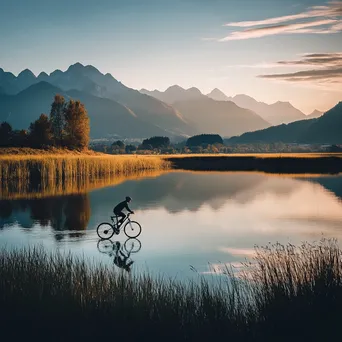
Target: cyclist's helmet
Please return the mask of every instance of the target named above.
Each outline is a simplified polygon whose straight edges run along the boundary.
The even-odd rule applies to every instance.
[[[133,199],[131,197],[127,196],[126,199],[126,201],[131,201]]]

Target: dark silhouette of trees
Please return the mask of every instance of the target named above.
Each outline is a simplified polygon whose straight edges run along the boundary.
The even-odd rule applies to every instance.
[[[89,119],[86,110],[84,106],[80,101],[76,101],[70,100],[67,105],[65,111],[64,117],[65,123],[65,139],[67,147],[73,149],[79,149],[81,150],[87,148],[89,143],[89,131],[90,133]]]
[[[88,147],[90,127],[87,112],[83,104],[79,101],[70,100],[67,104],[62,95],[56,95],[51,106],[50,119],[47,115],[43,114],[34,122],[30,124],[29,133],[25,130],[12,130],[11,125],[6,122],[0,123],[0,147],[23,147],[44,148],[49,146],[64,147],[71,149],[83,150]]]
[[[129,144],[131,145],[126,145],[125,150],[126,153],[131,153],[136,151],[137,149],[137,147],[133,145]]]
[[[120,149],[124,149],[125,148],[125,144],[120,140],[115,141],[112,145],[112,147],[116,147]]]
[[[27,130],[12,130],[12,128],[10,124],[6,122],[4,122],[0,124],[0,147],[25,147],[29,145]]]
[[[51,123],[49,119],[46,114],[41,114],[41,116],[34,122],[30,124],[30,132],[29,137],[30,145],[33,147],[37,148],[41,148],[52,145],[53,143],[52,127]]]
[[[170,139],[167,137],[156,136],[143,140],[143,141],[140,147],[140,149],[156,149],[165,148],[170,146]]]
[[[50,118],[52,130],[53,135],[55,140],[55,144],[58,146],[63,146],[64,135],[65,117],[65,113],[66,105],[64,97],[58,94],[54,97],[54,101],[51,106]]]
[[[2,122],[0,125],[0,146],[2,147],[6,147],[11,146],[12,130],[12,128],[10,124],[6,122]]]
[[[196,135],[188,139],[186,144],[188,147],[201,146],[205,146],[219,144],[223,144],[223,140],[221,136],[217,134],[203,134],[199,135]]]
[[[123,142],[120,140],[116,141],[111,145],[111,150],[113,154],[121,154],[125,153],[125,146],[124,142]]]

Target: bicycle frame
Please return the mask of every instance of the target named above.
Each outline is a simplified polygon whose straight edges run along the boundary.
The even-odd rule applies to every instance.
[[[116,216],[111,216],[111,219],[115,228],[118,229],[119,220],[119,216],[115,215]],[[124,225],[124,223],[128,220],[129,223],[130,221],[130,217],[131,213],[128,213],[125,218],[121,224],[119,228],[121,231],[121,229]],[[116,222],[114,222],[114,219],[116,219]]]

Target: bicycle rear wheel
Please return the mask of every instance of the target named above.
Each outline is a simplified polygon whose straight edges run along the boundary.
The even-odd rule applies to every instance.
[[[105,254],[109,254],[112,253],[115,247],[114,248],[114,244],[111,240],[105,239],[100,239],[97,244],[98,251]]]
[[[141,232],[141,227],[139,223],[135,221],[128,221],[124,227],[124,231],[127,237],[131,238],[135,238],[139,236]]]
[[[109,239],[113,236],[115,231],[114,232],[114,227],[109,223],[100,223],[97,228],[97,232],[98,236],[102,239]]]

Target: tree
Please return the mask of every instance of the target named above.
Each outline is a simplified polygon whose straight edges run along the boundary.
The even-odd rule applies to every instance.
[[[84,106],[80,101],[76,101],[70,100],[67,105],[64,113],[65,125],[65,141],[68,148],[74,149],[78,149],[82,150],[88,147],[89,139],[90,126],[89,125],[89,118],[86,110]]]
[[[2,147],[6,147],[11,146],[12,130],[12,128],[10,124],[6,122],[2,122],[0,125],[0,146]]]
[[[29,144],[29,136],[27,131],[25,130],[14,130],[12,134],[11,146],[20,147],[27,147]]]
[[[64,129],[65,123],[65,111],[66,105],[64,97],[58,94],[54,97],[54,101],[51,106],[50,118],[51,122],[53,135],[55,139],[55,143],[60,146],[63,146]]]
[[[186,145],[190,147],[191,146],[200,146],[204,145],[205,146],[217,144],[223,144],[223,140],[220,135],[216,134],[203,134],[199,135],[196,135],[188,139]]]
[[[116,147],[120,149],[124,149],[125,148],[125,144],[120,140],[116,141],[112,144],[113,149],[115,147]]]
[[[151,149],[149,148],[143,148],[146,146],[152,146],[152,149],[156,149],[165,148],[169,146],[170,146],[170,139],[167,137],[156,136],[148,139],[143,140],[142,145],[142,149]]]
[[[132,145],[126,145],[125,149],[126,153],[131,153],[136,151],[137,150],[136,146]]]
[[[32,147],[40,148],[48,146],[52,144],[53,143],[53,139],[51,123],[47,115],[43,114],[41,114],[39,118],[34,122],[30,124],[29,132],[29,140]]]

